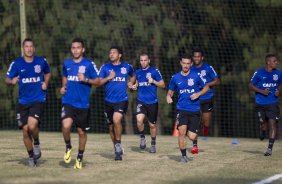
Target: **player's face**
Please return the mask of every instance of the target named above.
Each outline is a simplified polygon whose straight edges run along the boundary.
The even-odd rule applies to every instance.
[[[73,44],[72,42],[71,48],[71,52],[74,59],[78,59],[84,56],[83,55],[83,54],[85,50],[80,42],[74,42]]]
[[[23,45],[23,53],[25,57],[32,57],[34,55],[35,49],[35,48],[32,41],[26,41]]]
[[[276,57],[273,57],[269,58],[268,62],[270,67],[273,69],[277,68],[277,67],[279,63],[278,59]]]
[[[191,59],[182,58],[180,62],[182,69],[183,72],[185,73],[189,72],[191,65],[192,67],[192,63]]]
[[[148,56],[147,55],[143,55],[141,56],[140,57],[140,62],[142,69],[144,69],[148,68],[150,61]]]
[[[122,56],[118,51],[117,49],[111,49],[109,55],[110,60],[113,62],[113,61],[117,61],[120,60],[121,56]]]
[[[202,64],[203,60],[203,56],[202,56],[201,52],[194,52],[193,57],[193,61],[195,65],[198,65]]]

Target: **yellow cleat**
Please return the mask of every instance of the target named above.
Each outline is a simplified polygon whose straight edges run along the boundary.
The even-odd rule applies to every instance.
[[[75,166],[74,164],[74,169],[82,169],[82,160],[76,159]]]
[[[72,149],[67,149],[67,150],[64,154],[64,162],[66,163],[70,163],[71,161],[71,153]]]

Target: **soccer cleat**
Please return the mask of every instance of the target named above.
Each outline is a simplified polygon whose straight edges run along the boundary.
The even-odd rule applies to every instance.
[[[66,152],[64,154],[64,162],[66,163],[70,163],[71,159],[71,153],[72,149],[66,149]]]
[[[123,149],[120,143],[116,143],[118,144],[115,144],[115,160],[117,161],[118,160],[122,160]]]
[[[38,160],[41,156],[41,150],[40,145],[33,145],[34,159]]]
[[[266,153],[265,151],[264,156],[271,156],[272,154],[272,150],[269,148],[267,148]]]
[[[78,159],[76,159],[76,161],[74,165],[74,169],[82,169],[82,160]]]
[[[145,149],[146,147],[146,139],[144,138],[140,138],[140,149]]]
[[[36,160],[36,158],[35,160],[32,156],[32,158],[29,158],[28,161],[28,166],[31,167],[36,167],[36,162],[37,164]]]
[[[151,145],[151,147],[149,151],[151,153],[156,153],[156,145]]]
[[[265,131],[260,128],[259,134],[259,138],[262,142],[265,138],[266,136],[266,131]]]
[[[194,154],[198,154],[198,147],[197,146],[193,146],[191,150],[191,153]]]
[[[188,161],[188,160],[187,156],[181,156],[180,161],[180,162],[185,163],[189,162]]]

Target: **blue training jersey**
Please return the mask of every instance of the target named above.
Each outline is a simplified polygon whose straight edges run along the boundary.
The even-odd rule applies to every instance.
[[[123,62],[122,62],[118,65],[114,65],[110,62],[105,64],[101,67],[101,68],[99,72],[99,77],[101,78],[105,78],[109,75],[112,70],[116,73],[116,76],[105,84],[105,101],[112,103],[116,103],[128,100],[127,89],[127,77],[128,75],[132,77],[134,74],[134,70],[132,66],[127,63]]]
[[[90,97],[91,85],[87,83],[80,81],[79,82],[78,75],[80,73],[84,73],[85,77],[90,79],[94,79],[98,77],[98,71],[94,62],[86,58],[84,58],[79,62],[78,63],[74,62],[72,58],[71,58],[64,61],[63,70],[63,76],[67,78],[67,82],[66,91],[62,98],[62,102],[63,104],[67,104],[73,106],[77,108],[89,108],[90,104],[89,99]]]
[[[201,90],[199,86],[205,87],[205,83],[201,77],[195,72],[190,70],[190,73],[186,76],[184,76],[179,72],[172,76],[172,78],[169,85],[169,89],[173,91],[177,90],[178,94],[178,101],[176,106],[178,110],[183,110],[187,111],[194,112],[200,111],[200,101],[199,99],[191,100],[190,97],[191,95],[200,91],[202,91]]]
[[[271,104],[278,103],[278,98],[279,97],[275,96],[275,91],[280,87],[278,86],[282,83],[281,72],[277,69],[276,69],[271,72],[266,71],[265,67],[261,68],[256,71],[251,79],[250,83],[251,83],[257,87],[259,89],[264,90],[268,88],[270,91],[270,93],[266,96],[260,93],[256,93],[256,98],[255,96],[256,102],[256,104]]]
[[[6,74],[6,77],[13,79],[13,78],[18,76],[19,78],[18,87],[19,85],[19,103],[22,104],[29,104],[35,102],[45,102],[46,100],[46,91],[42,90],[42,82],[44,82],[44,74],[50,73],[50,69],[46,59],[42,57],[40,57],[34,56],[34,58],[32,62],[25,62],[24,57],[20,57],[11,63],[9,68]]]
[[[149,77],[154,79],[154,80],[158,82],[162,80],[162,77],[159,71],[159,70],[154,67],[150,66],[150,67],[144,70],[145,69],[140,69],[136,71],[136,78],[138,82],[138,94],[137,99],[142,102],[146,104],[154,104],[158,102],[157,93],[157,86],[148,82],[148,79]]]
[[[206,63],[203,63],[201,67],[198,68],[194,65],[192,65],[191,70],[197,72],[203,79],[205,83],[208,83],[212,81],[213,79],[218,78],[218,76],[213,67],[210,65]],[[213,97],[214,93],[214,91],[212,87],[210,87],[209,91],[205,94],[200,97],[200,100],[204,100],[211,99]]]

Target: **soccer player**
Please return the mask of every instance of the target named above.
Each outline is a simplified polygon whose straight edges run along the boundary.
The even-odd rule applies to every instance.
[[[131,89],[136,79],[133,67],[127,63],[123,61],[122,56],[123,56],[123,52],[121,48],[117,46],[110,47],[109,56],[110,61],[102,66],[99,73],[100,81],[100,85],[105,85],[105,111],[104,113],[108,123],[110,136],[115,148],[115,160],[122,160],[123,149],[121,144],[122,128],[122,121],[123,117],[127,110],[128,106],[128,102],[127,87]],[[128,80],[128,75],[130,76],[129,81]]]
[[[90,106],[89,102],[91,87],[93,85],[99,86],[98,71],[94,62],[84,57],[85,48],[84,41],[79,38],[74,38],[71,44],[71,50],[72,58],[67,59],[64,61],[63,68],[62,86],[59,92],[63,95],[62,100],[62,110],[61,114],[62,122],[62,130],[66,148],[64,155],[64,159],[65,163],[71,163],[71,153],[72,149],[70,133],[73,122],[76,126],[79,137],[79,144],[78,153],[74,167],[74,169],[82,169],[82,165],[83,155],[87,139],[87,135],[86,131],[90,129],[89,124],[89,115],[90,111],[89,106]]]
[[[141,54],[140,59],[141,69],[136,71],[136,76],[137,82],[133,85],[133,89],[138,89],[137,106],[136,110],[137,126],[140,133],[140,149],[146,149],[146,139],[144,133],[144,120],[145,116],[147,116],[149,123],[151,139],[151,144],[150,153],[156,153],[156,122],[158,114],[158,108],[157,87],[165,88],[165,84],[159,71],[159,70],[152,66],[150,66],[150,60],[148,54]]]
[[[196,49],[192,51],[193,63],[194,64],[191,68],[191,70],[195,71],[199,76],[200,74],[207,86],[208,84],[210,88],[208,92],[200,97],[201,121],[202,119],[202,135],[207,137],[208,133],[208,129],[211,123],[212,118],[213,104],[213,98],[214,94],[213,87],[216,86],[220,85],[220,81],[217,74],[212,66],[206,63],[204,63],[204,56],[203,51],[199,49]],[[198,154],[198,150],[197,139],[193,141],[193,146],[191,150],[192,155],[193,154]]]
[[[23,137],[23,141],[27,150],[29,157],[28,161],[28,165],[32,167],[36,166],[38,160],[41,156],[41,152],[39,138],[39,124],[43,114],[46,97],[46,92],[47,88],[51,75],[49,66],[46,59],[42,57],[34,56],[35,48],[34,44],[33,39],[27,38],[22,42],[23,56],[16,59],[11,63],[7,73],[5,82],[10,85],[14,85],[18,84],[19,88],[19,99],[17,109],[17,117],[18,127],[22,129]]]
[[[174,75],[173,75],[169,85],[169,89],[167,93],[167,103],[170,104],[173,102],[172,98],[176,89],[178,94],[178,101],[176,106],[177,110],[176,121],[178,123],[177,126],[179,133],[178,141],[180,150],[182,155],[180,161],[183,162],[189,162],[186,153],[186,134],[189,139],[193,141],[197,138],[200,116],[200,102],[199,97],[206,93],[209,89],[209,86],[205,84],[201,76],[199,76],[196,72],[191,70],[192,62],[192,57],[189,55],[185,55],[181,57],[180,63],[182,70]],[[203,87],[202,91],[198,86],[202,86]]]
[[[282,79],[281,72],[277,69],[278,61],[276,55],[272,54],[267,54],[265,57],[265,66],[257,70],[254,74],[250,81],[249,86],[250,90],[254,91],[256,95],[255,101],[256,103],[256,113],[259,121],[260,129],[260,138],[262,141],[265,137],[267,127],[269,127],[269,142],[268,147],[264,155],[267,156],[272,156],[272,150],[276,135],[277,130],[276,125],[279,119],[279,115],[280,111],[278,104],[279,88],[282,83]]]

